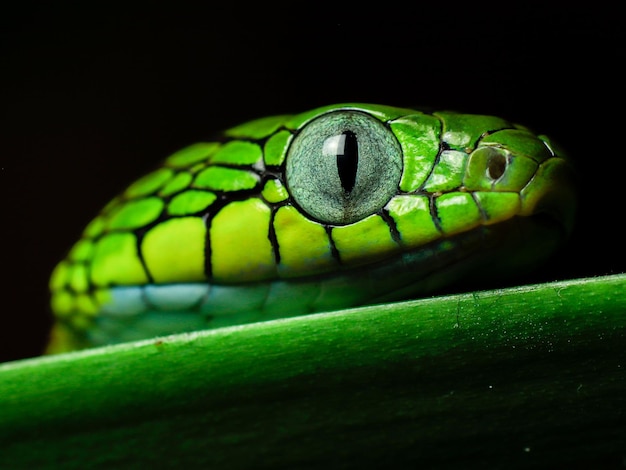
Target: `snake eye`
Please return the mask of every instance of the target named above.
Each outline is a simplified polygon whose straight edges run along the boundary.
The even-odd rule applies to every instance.
[[[322,222],[339,225],[353,223],[380,210],[398,190],[403,165],[401,147],[393,133],[379,120],[363,112],[344,110],[324,114],[307,123],[293,139],[287,154],[286,165],[286,182],[294,200],[309,216]]]

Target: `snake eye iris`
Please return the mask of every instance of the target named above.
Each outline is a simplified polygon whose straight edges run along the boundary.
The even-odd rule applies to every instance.
[[[392,132],[379,120],[363,112],[343,110],[325,114],[307,123],[293,139],[287,155],[286,166],[286,181],[295,202],[311,217],[322,222],[339,225],[353,223],[380,210],[397,191],[402,171],[402,153],[400,145]]]

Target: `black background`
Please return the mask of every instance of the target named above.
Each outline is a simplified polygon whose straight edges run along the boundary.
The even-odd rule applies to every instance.
[[[424,106],[498,115],[529,126],[556,139],[571,152],[581,171],[581,201],[577,228],[571,241],[554,261],[536,276],[539,281],[625,272],[622,228],[623,200],[623,95],[624,33],[617,6],[608,9],[580,7],[559,8],[542,3],[506,2],[492,5],[472,2],[461,8],[450,3],[383,6],[316,10],[313,4],[293,5],[289,8],[258,6],[252,12],[244,4],[192,7],[179,2],[172,6],[102,5],[93,2],[45,4],[22,2],[1,17],[0,163],[2,275],[0,303],[0,361],[37,355],[49,326],[47,282],[51,270],[95,214],[110,198],[177,148],[208,138],[215,132],[255,117],[279,113],[292,113],[335,102],[358,101],[404,106]]]

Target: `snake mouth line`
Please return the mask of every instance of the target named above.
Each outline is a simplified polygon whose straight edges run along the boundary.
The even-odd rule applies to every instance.
[[[416,249],[400,253],[386,259],[330,273],[282,279],[232,284],[207,283],[152,284],[140,286],[119,286],[111,289],[113,301],[102,306],[102,314],[112,316],[131,316],[150,311],[183,311],[200,313],[207,317],[234,315],[241,311],[253,311],[272,316],[279,309],[282,315],[291,310],[299,314],[320,312],[386,301],[404,300],[447,290],[470,289],[477,285],[521,276],[546,259],[567,236],[566,229],[547,212],[528,217],[516,217],[499,224],[483,226],[435,241]]]
[[[518,216],[500,224],[489,226],[480,226],[472,230],[439,240],[419,249],[403,253],[386,262],[381,262],[350,271],[350,276],[367,276],[372,280],[372,284],[381,283],[389,287],[384,291],[372,287],[372,295],[366,303],[377,303],[409,299],[432,294],[441,294],[502,286],[522,278],[553,255],[569,235],[567,228],[551,214],[539,213],[532,216]]]

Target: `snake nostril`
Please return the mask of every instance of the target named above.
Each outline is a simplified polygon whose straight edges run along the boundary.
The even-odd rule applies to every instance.
[[[500,178],[504,173],[506,169],[507,164],[507,160],[505,156],[499,153],[491,156],[487,163],[487,174],[492,180],[496,180]]]

